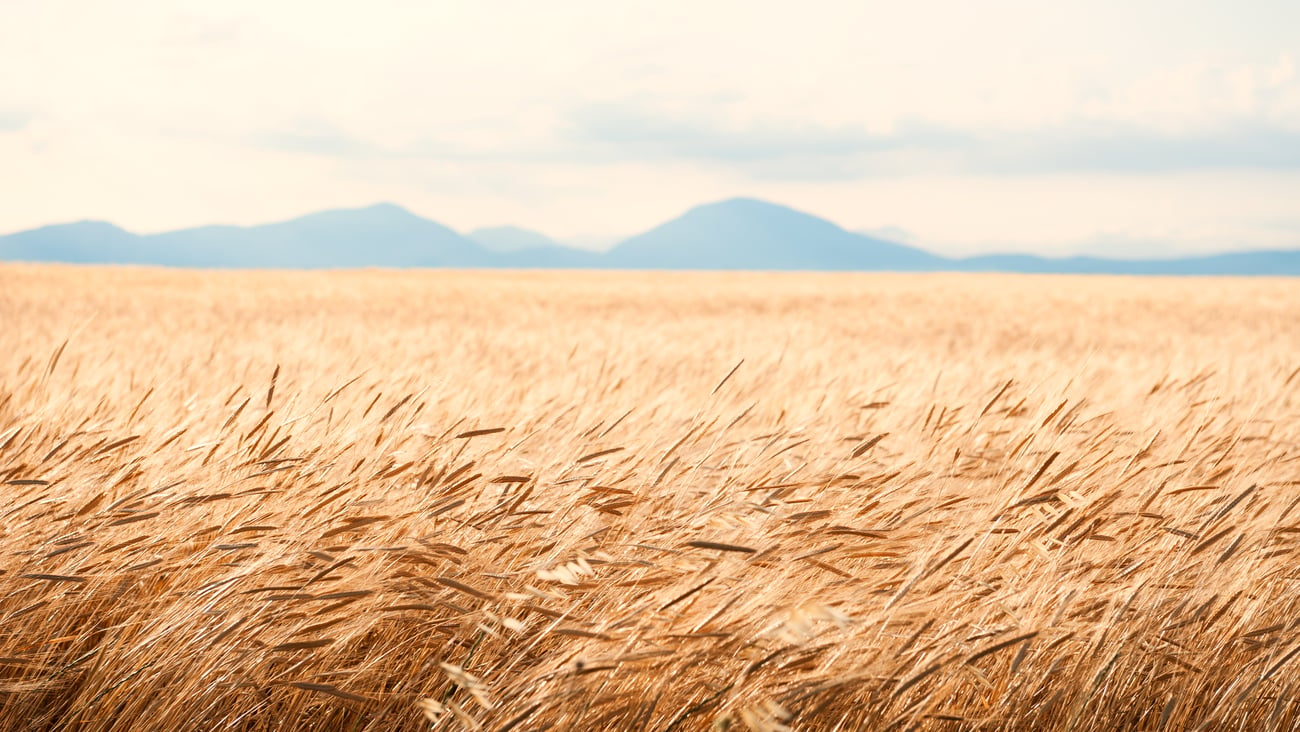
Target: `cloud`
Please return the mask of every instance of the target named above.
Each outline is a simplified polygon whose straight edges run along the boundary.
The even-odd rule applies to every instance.
[[[894,171],[908,155],[949,151],[968,143],[962,134],[937,126],[915,123],[900,124],[894,132],[876,133],[860,125],[829,126],[815,123],[774,120],[728,122],[702,114],[666,113],[635,104],[617,105],[584,106],[573,110],[561,132],[562,139],[584,158],[611,161],[686,161],[735,168],[755,178],[837,180],[856,178]]]
[[[1146,174],[1225,170],[1300,171],[1300,130],[1264,121],[1246,120],[1208,125],[1194,131],[1173,131],[1113,121],[1077,121],[1019,129],[966,129],[913,120],[880,132],[852,124],[831,125],[777,118],[728,119],[709,105],[672,111],[636,103],[575,106],[549,128],[531,129],[513,136],[489,134],[491,145],[472,134],[452,133],[436,139],[387,141],[348,132],[322,117],[247,136],[242,142],[258,149],[305,154],[359,163],[437,163],[584,167],[589,169],[629,163],[665,167],[685,164],[757,181],[830,182],[928,175],[1009,176],[1071,174]]]
[[[325,127],[317,127],[305,129],[278,130],[255,134],[247,140],[256,148],[329,157],[366,157],[386,154],[383,150],[356,137]]]
[[[1300,170],[1300,131],[1256,121],[1225,123],[1197,132],[1170,132],[1129,124],[1079,122],[1022,130],[964,130],[914,121],[880,134],[849,125],[834,127],[761,120],[744,124],[729,124],[699,115],[665,114],[634,106],[579,109],[572,117],[565,136],[582,154],[616,160],[687,162],[726,167],[758,179],[839,180],[893,175],[940,174],[1019,175],[1067,173],[1160,173],[1215,169]]]
[[[437,139],[426,137],[414,140],[388,141],[349,132],[323,118],[310,118],[293,124],[240,136],[237,142],[253,149],[297,153],[357,162],[387,163],[400,162],[488,163],[524,163],[537,161],[562,162],[566,161],[565,152],[550,144],[533,147],[519,143],[489,146],[474,142]]]
[[[175,43],[188,47],[214,48],[229,47],[236,45],[244,38],[250,21],[244,18],[228,18],[214,19],[183,15],[174,20],[175,28],[172,32]]]
[[[0,108],[0,132],[18,132],[24,130],[30,123],[35,115],[23,110],[8,108]]]
[[[1300,170],[1300,131],[1254,123],[1237,123],[1195,133],[1167,133],[1132,127],[1075,124],[1064,128],[1016,134],[1004,133],[984,138],[965,153],[965,172],[996,174],[1082,173],[1160,173],[1225,169],[1278,170]]]

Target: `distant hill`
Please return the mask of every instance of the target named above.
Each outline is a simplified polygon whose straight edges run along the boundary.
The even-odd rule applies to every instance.
[[[144,264],[192,267],[259,268],[457,267],[662,269],[667,270],[975,271],[1061,273],[1205,275],[1300,275],[1300,250],[1242,252],[1174,259],[1118,260],[1099,257],[1046,258],[1019,253],[951,259],[874,236],[847,231],[829,221],[782,206],[753,199],[734,199],[695,207],[677,218],[623,241],[605,253],[565,247],[542,234],[515,227],[480,229],[465,235],[392,204],[322,212],[259,227],[211,226],[139,236],[106,222],[87,221],[49,226],[0,237],[0,260],[83,263]]]
[[[497,264],[493,256],[482,247],[441,224],[424,219],[390,203],[363,208],[315,213],[288,221],[254,227],[210,226],[150,235],[136,235],[102,222],[84,222],[38,229],[0,238],[0,259],[29,261],[166,265],[170,266],[252,268],[335,268],[375,266],[400,267],[485,267]]]
[[[0,237],[0,260],[82,263],[141,263],[148,260],[139,258],[145,253],[138,246],[138,237],[110,223],[98,221],[81,221],[72,223],[52,225]]]
[[[1300,276],[1300,250],[1279,250],[1230,253],[1174,259],[1120,260],[1085,256],[1058,258],[1048,258],[1017,254],[989,255],[968,258],[958,261],[961,271],[980,272],[1151,275]]]
[[[734,199],[696,207],[679,217],[615,246],[607,255],[610,266],[625,268],[683,269],[810,270],[942,270],[949,261],[921,250],[849,232],[826,220],[785,207],[753,199]]]
[[[547,249],[561,247],[559,243],[540,233],[514,226],[501,226],[497,227],[481,228],[470,232],[465,236],[491,251],[502,253],[523,251],[533,249]]]
[[[371,266],[394,267],[491,267],[492,259],[481,247],[444,225],[419,217],[396,205],[379,204],[365,208],[315,213],[284,222],[252,227],[210,226],[144,237],[153,246],[162,245],[166,250],[194,258],[195,266],[289,268],[346,268]]]
[[[465,236],[496,255],[497,266],[516,268],[543,268],[576,269],[601,267],[604,261],[599,254],[564,246],[543,234],[514,226],[475,229]]]

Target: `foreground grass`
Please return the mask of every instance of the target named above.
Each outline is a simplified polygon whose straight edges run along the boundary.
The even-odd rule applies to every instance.
[[[862,729],[1289,729],[1300,725],[1300,603],[1295,548],[1300,539],[1300,290],[1293,282],[953,276],[669,275],[454,273],[241,274],[0,266],[0,728],[11,729]]]

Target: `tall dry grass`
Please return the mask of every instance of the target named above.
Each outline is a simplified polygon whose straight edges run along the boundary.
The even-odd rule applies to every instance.
[[[7,729],[655,729],[1291,729],[1300,725],[1300,335],[1300,288],[1292,281],[852,275],[675,275],[455,273],[215,273],[7,266],[0,268],[0,727]]]

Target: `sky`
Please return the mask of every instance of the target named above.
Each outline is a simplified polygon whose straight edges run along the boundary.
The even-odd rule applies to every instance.
[[[108,220],[141,234],[210,223],[262,224],[319,210],[389,201],[463,231],[509,223],[591,247],[645,230],[699,204],[743,195],[783,203],[855,230],[881,232],[947,254],[1011,251],[1151,256],[1300,246],[1300,4],[1292,0],[915,0],[905,3],[864,0],[656,0],[652,2],[472,0],[369,0],[365,2],[276,0],[0,0],[0,233],[82,219]]]

